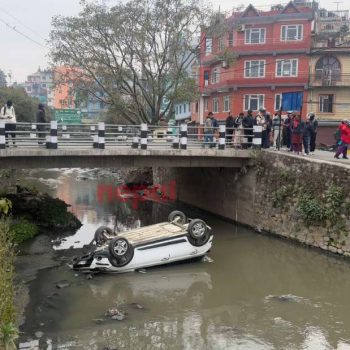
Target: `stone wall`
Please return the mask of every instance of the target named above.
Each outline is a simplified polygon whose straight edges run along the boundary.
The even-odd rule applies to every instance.
[[[282,236],[316,247],[350,257],[350,222],[349,218],[350,208],[350,167],[287,154],[268,152],[258,152],[255,158],[255,166],[239,170],[226,168],[207,169],[201,168],[182,168],[154,169],[155,182],[159,183],[176,180],[178,200],[208,211],[226,218],[252,227],[258,231],[265,231]]]

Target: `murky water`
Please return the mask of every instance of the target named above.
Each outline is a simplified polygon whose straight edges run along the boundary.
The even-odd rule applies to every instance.
[[[96,197],[97,183],[118,183],[118,176],[94,179],[77,171],[63,172],[52,171],[32,176],[31,182],[42,176],[41,182],[51,191],[72,205],[71,209],[83,223],[82,229],[54,245],[53,257],[57,266],[39,271],[36,278],[30,282],[30,301],[25,311],[26,321],[21,330],[21,348],[60,349],[238,349],[350,349],[350,264],[345,261],[271,237],[259,235],[248,229],[236,226],[193,208],[183,207],[189,216],[203,218],[214,229],[215,239],[208,261],[153,268],[143,273],[138,272],[121,275],[98,275],[88,280],[84,275],[73,272],[65,264],[73,254],[79,255],[83,244],[91,241],[94,231],[98,226],[107,224],[120,230],[165,220],[170,210],[182,207],[173,203],[140,202],[137,209],[133,209],[130,202],[99,203]],[[106,310],[116,305],[128,314],[124,321],[107,320],[104,316]],[[56,283],[65,280],[69,282],[69,287],[57,290]]]

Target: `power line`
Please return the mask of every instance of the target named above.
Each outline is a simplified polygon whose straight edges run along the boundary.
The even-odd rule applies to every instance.
[[[22,25],[24,27],[30,31],[34,34],[40,37],[41,39],[46,40],[43,36],[36,31],[32,29],[16,17],[7,11],[2,8],[0,8],[0,12],[1,11],[11,17],[16,21]]]
[[[1,22],[6,25],[6,26],[22,36],[36,44],[46,49],[47,49],[47,47],[40,43],[34,39],[33,39],[27,35],[15,28],[17,27],[13,26],[12,28],[12,26],[2,19],[0,17],[0,22]]]

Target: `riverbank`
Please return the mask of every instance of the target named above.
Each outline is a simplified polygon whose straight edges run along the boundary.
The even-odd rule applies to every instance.
[[[155,181],[162,183],[172,180],[176,181],[177,195],[178,200],[223,217],[251,227],[260,232],[264,231],[279,236],[287,238],[343,256],[350,257],[350,181],[350,168],[341,164],[337,164],[275,152],[256,152],[254,166],[240,169],[220,168],[215,169],[187,168],[160,168],[154,169]]]

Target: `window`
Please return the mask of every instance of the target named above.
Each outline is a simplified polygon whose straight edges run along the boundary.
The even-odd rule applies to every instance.
[[[260,94],[258,95],[245,95],[244,98],[244,110],[248,110],[257,111],[264,106],[264,95]]]
[[[266,76],[265,75],[265,61],[263,60],[256,60],[252,61],[245,61],[245,70],[244,74],[245,78],[262,77]]]
[[[220,37],[218,43],[218,47],[219,51],[223,51],[225,47],[224,40],[224,38],[222,37]]]
[[[175,113],[177,116],[178,112],[178,106],[176,106],[175,109]]]
[[[206,38],[205,43],[205,55],[208,55],[212,53],[212,38]]]
[[[282,102],[282,95],[280,94],[276,94],[275,97],[275,105],[274,110],[276,111],[280,110]]]
[[[233,39],[234,41],[233,37],[234,39],[233,35],[233,32],[230,32],[228,36],[228,47],[232,47],[233,45]]]
[[[220,78],[220,73],[219,68],[214,68],[212,72],[211,83],[214,84],[219,82]]]
[[[247,29],[245,32],[245,44],[260,44],[265,43],[265,32],[266,34],[265,28],[250,28],[252,29]]]
[[[183,108],[184,113],[186,113],[186,109],[187,105],[185,104],[184,103]]]
[[[179,114],[182,114],[182,105],[180,105],[179,108]]]
[[[210,99],[206,98],[204,100],[204,110],[207,111],[208,111],[209,107],[209,100]]]
[[[302,40],[303,36],[303,25],[283,25],[281,29],[281,40],[284,41],[295,41]]]
[[[215,97],[214,99],[213,97],[212,103],[212,107],[213,113],[218,113],[219,111],[219,102],[217,97]]]
[[[204,86],[208,86],[209,82],[209,71],[204,71]]]
[[[336,57],[332,56],[322,56],[317,62],[315,67],[316,75],[316,79],[322,79],[326,81],[339,81],[341,76],[341,66],[339,61]]]
[[[320,112],[327,113],[333,113],[334,95],[320,95],[319,98],[319,108]]]
[[[46,88],[46,84],[44,83],[40,85],[44,88]]]
[[[284,59],[280,60],[276,60],[276,76],[279,77],[296,77],[298,74],[298,59]]]
[[[229,112],[231,108],[230,107],[230,96],[224,96],[223,99],[223,112]]]

